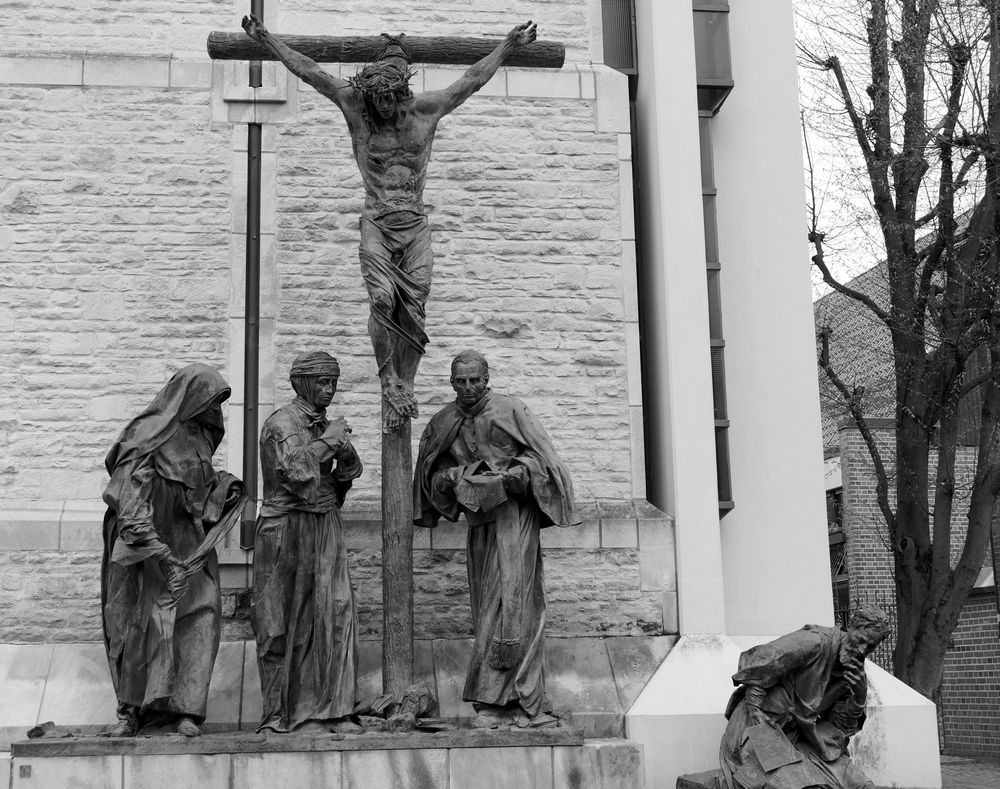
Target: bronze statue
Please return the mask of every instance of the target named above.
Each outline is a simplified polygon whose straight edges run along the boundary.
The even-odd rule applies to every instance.
[[[210,679],[221,636],[221,596],[215,547],[240,517],[245,498],[242,483],[233,476],[213,469],[211,459],[225,432],[221,404],[230,396],[230,388],[217,372],[205,364],[193,364],[178,371],[142,413],[127,424],[105,459],[110,481],[102,497],[109,507],[104,520],[104,554],[102,566],[102,607],[105,644],[118,704],[116,725],[106,734],[132,737],[141,730],[174,730],[186,736],[196,736],[205,717]]]
[[[429,225],[422,198],[431,149],[438,122],[486,84],[515,50],[536,40],[536,26],[530,22],[515,27],[494,51],[472,66],[450,87],[414,95],[409,88],[410,59],[398,38],[389,37],[381,57],[347,81],[331,75],[311,59],[294,50],[269,33],[257,18],[248,16],[241,22],[247,34],[270,50],[292,72],[338,106],[346,119],[354,154],[367,194],[360,222],[360,263],[370,302],[369,330],[386,404],[383,428],[387,433],[398,429],[402,421],[418,414],[412,384],[428,339],[425,333],[425,304],[430,288],[433,263]]]
[[[851,761],[848,749],[849,738],[862,728],[867,688],[864,659],[890,632],[887,614],[873,606],[861,606],[853,612],[847,630],[811,625],[742,653],[733,682],[738,685],[725,712],[729,722],[720,747],[722,789],[762,788],[767,789],[797,789],[816,786],[844,789],[867,789],[873,785]]]
[[[552,525],[578,525],[570,476],[543,428],[520,399],[490,392],[488,363],[481,354],[469,350],[453,358],[450,380],[458,398],[431,418],[421,438],[414,482],[414,514],[417,525],[434,528],[442,517],[454,522],[463,512],[469,525],[467,558],[475,643],[462,698],[474,703],[477,713],[472,725],[483,728],[548,725],[557,722],[548,712],[544,684],[544,643],[545,603],[539,530]]]
[[[362,464],[350,441],[350,428],[341,416],[330,420],[325,413],[335,394],[340,371],[337,360],[323,351],[299,355],[294,361],[289,376],[297,397],[266,419],[259,439],[264,499],[256,526],[251,620],[255,633],[264,712],[258,730],[354,733],[361,729],[347,717],[354,711],[357,696],[358,622],[339,510],[354,480],[362,474]]]

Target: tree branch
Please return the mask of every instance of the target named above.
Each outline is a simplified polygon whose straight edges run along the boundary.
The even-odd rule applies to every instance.
[[[811,259],[813,263],[821,272],[824,282],[836,291],[863,304],[875,314],[878,319],[890,326],[890,315],[873,300],[870,296],[843,284],[833,276],[825,261],[825,254],[823,244],[825,234],[815,229],[815,214],[813,218],[814,226],[809,230],[808,239],[815,249],[815,253]]]

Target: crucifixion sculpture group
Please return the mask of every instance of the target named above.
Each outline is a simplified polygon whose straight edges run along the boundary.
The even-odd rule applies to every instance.
[[[413,685],[412,528],[465,517],[469,525],[468,557],[475,640],[463,697],[475,704],[477,727],[554,725],[544,693],[544,591],[539,533],[544,526],[577,524],[571,479],[546,433],[520,399],[492,393],[487,359],[467,350],[452,360],[451,381],[457,400],[432,417],[422,436],[416,475],[411,456],[411,420],[418,414],[413,382],[426,345],[425,306],[431,285],[433,254],[423,192],[438,122],[486,84],[504,63],[561,67],[562,45],[538,43],[532,22],[517,25],[499,43],[476,39],[306,38],[271,35],[255,16],[243,18],[244,34],[211,34],[210,56],[222,59],[276,59],[342,110],[365,191],[358,259],[370,306],[368,329],[381,382],[383,590],[383,696],[357,706],[358,623],[339,508],[363,467],[344,419],[328,417],[341,372],[337,360],[321,349],[297,355],[289,374],[296,398],[267,418],[259,438],[264,497],[255,525],[252,617],[264,707],[259,731],[355,733],[363,713],[384,713],[386,730],[410,729],[437,705],[429,691]],[[211,459],[224,434],[221,406],[231,392],[222,377],[207,365],[191,365],[177,372],[146,410],[127,424],[108,456],[102,602],[105,641],[118,703],[118,722],[110,733],[125,736],[162,729],[195,737],[205,716],[208,686],[222,631],[215,546],[239,518],[249,494],[239,480],[213,472]],[[409,85],[415,62],[471,63],[470,67],[447,88],[414,94]],[[369,61],[355,76],[345,80],[326,72],[318,62]]]

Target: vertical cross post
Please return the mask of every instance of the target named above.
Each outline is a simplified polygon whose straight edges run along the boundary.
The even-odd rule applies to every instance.
[[[260,311],[260,235],[262,127],[260,123],[248,123],[248,159],[244,323],[244,411],[243,434],[243,477],[248,494],[240,528],[240,546],[246,550],[253,549],[256,515],[258,448],[259,398],[259,333]],[[262,87],[262,65],[260,60],[250,61],[249,87]],[[251,0],[251,13],[263,19],[263,0]]]

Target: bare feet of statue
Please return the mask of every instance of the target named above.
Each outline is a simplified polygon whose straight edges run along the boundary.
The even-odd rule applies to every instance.
[[[184,716],[177,721],[176,728],[177,733],[187,737],[193,737],[200,736],[201,731],[197,724],[189,717]]]
[[[328,726],[328,730],[337,734],[356,734],[362,732],[362,727],[352,721],[346,716],[331,720]]]
[[[383,432],[388,433],[394,432],[401,427],[406,419],[412,419],[418,415],[417,403],[412,390],[412,385],[392,374],[387,374],[382,380],[382,394],[387,406],[384,410]]]
[[[330,731],[330,727],[328,723],[322,721],[310,720],[299,726],[294,730],[296,734],[302,734],[315,736],[328,734]]]

